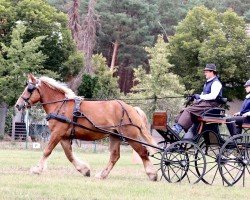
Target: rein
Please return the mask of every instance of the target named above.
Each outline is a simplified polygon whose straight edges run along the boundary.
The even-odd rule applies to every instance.
[[[47,102],[41,102],[38,104],[34,105],[34,106],[38,105],[42,105],[53,104],[55,103],[69,101],[74,99],[70,99],[66,98],[65,99],[53,101]]]

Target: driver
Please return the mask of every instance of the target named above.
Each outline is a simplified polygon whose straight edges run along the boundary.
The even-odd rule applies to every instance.
[[[229,122],[227,124],[227,126],[231,136],[238,134],[241,134],[242,130],[242,124],[245,123],[250,123],[250,78],[245,84],[244,86],[247,94],[245,99],[241,107],[241,108],[240,112],[235,113],[234,116],[234,117],[229,118],[225,121]]]
[[[189,133],[191,136],[188,137],[192,137],[192,128],[191,129],[189,128],[193,125],[192,116],[193,115],[198,116],[200,115],[205,111],[213,107],[216,107],[220,105],[219,101],[221,97],[222,99],[222,85],[217,76],[216,64],[211,63],[206,65],[204,70],[204,74],[206,78],[206,81],[204,85],[203,90],[201,94],[194,94],[193,96],[195,100],[193,104],[191,106],[184,108],[176,118],[175,123],[172,128],[178,135],[184,129],[185,133],[186,132],[190,129]]]

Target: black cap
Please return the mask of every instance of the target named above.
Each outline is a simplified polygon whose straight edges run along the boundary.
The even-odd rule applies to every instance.
[[[204,71],[212,71],[217,72],[216,67],[216,65],[212,63],[206,64],[206,67],[204,69]]]

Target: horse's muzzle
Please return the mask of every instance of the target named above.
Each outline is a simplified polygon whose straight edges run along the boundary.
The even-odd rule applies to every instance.
[[[16,104],[16,106],[15,106],[18,110],[19,111],[24,110],[25,109],[25,105],[24,104],[22,105]]]

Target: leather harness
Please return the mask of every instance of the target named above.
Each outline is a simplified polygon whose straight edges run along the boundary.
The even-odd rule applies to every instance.
[[[59,114],[59,112],[66,101],[70,100],[68,99],[65,100],[57,111],[58,112],[53,112],[47,115],[46,118],[47,121],[54,119],[64,123],[72,124],[73,126],[71,130],[70,137],[71,144],[73,139],[76,139],[75,131],[75,127],[79,127],[93,132],[101,132],[105,134],[111,134],[119,137],[122,141],[126,141],[126,140],[122,133],[119,132],[117,133],[107,130],[107,128],[113,128],[120,127],[128,125],[131,125],[138,128],[141,131],[140,127],[132,123],[132,121],[127,111],[121,103],[120,101],[116,101],[121,105],[122,109],[122,116],[119,124],[114,126],[99,126],[95,125],[93,121],[91,121],[87,116],[86,117],[82,111],[81,113],[80,107],[83,100],[84,99],[80,97],[76,97],[75,99],[74,97],[74,107],[72,115],[73,115],[73,119],[72,120],[62,114]],[[96,130],[87,127],[78,123],[77,122],[78,118],[84,118],[91,123]],[[129,123],[124,123],[124,118],[125,114],[128,117]]]

